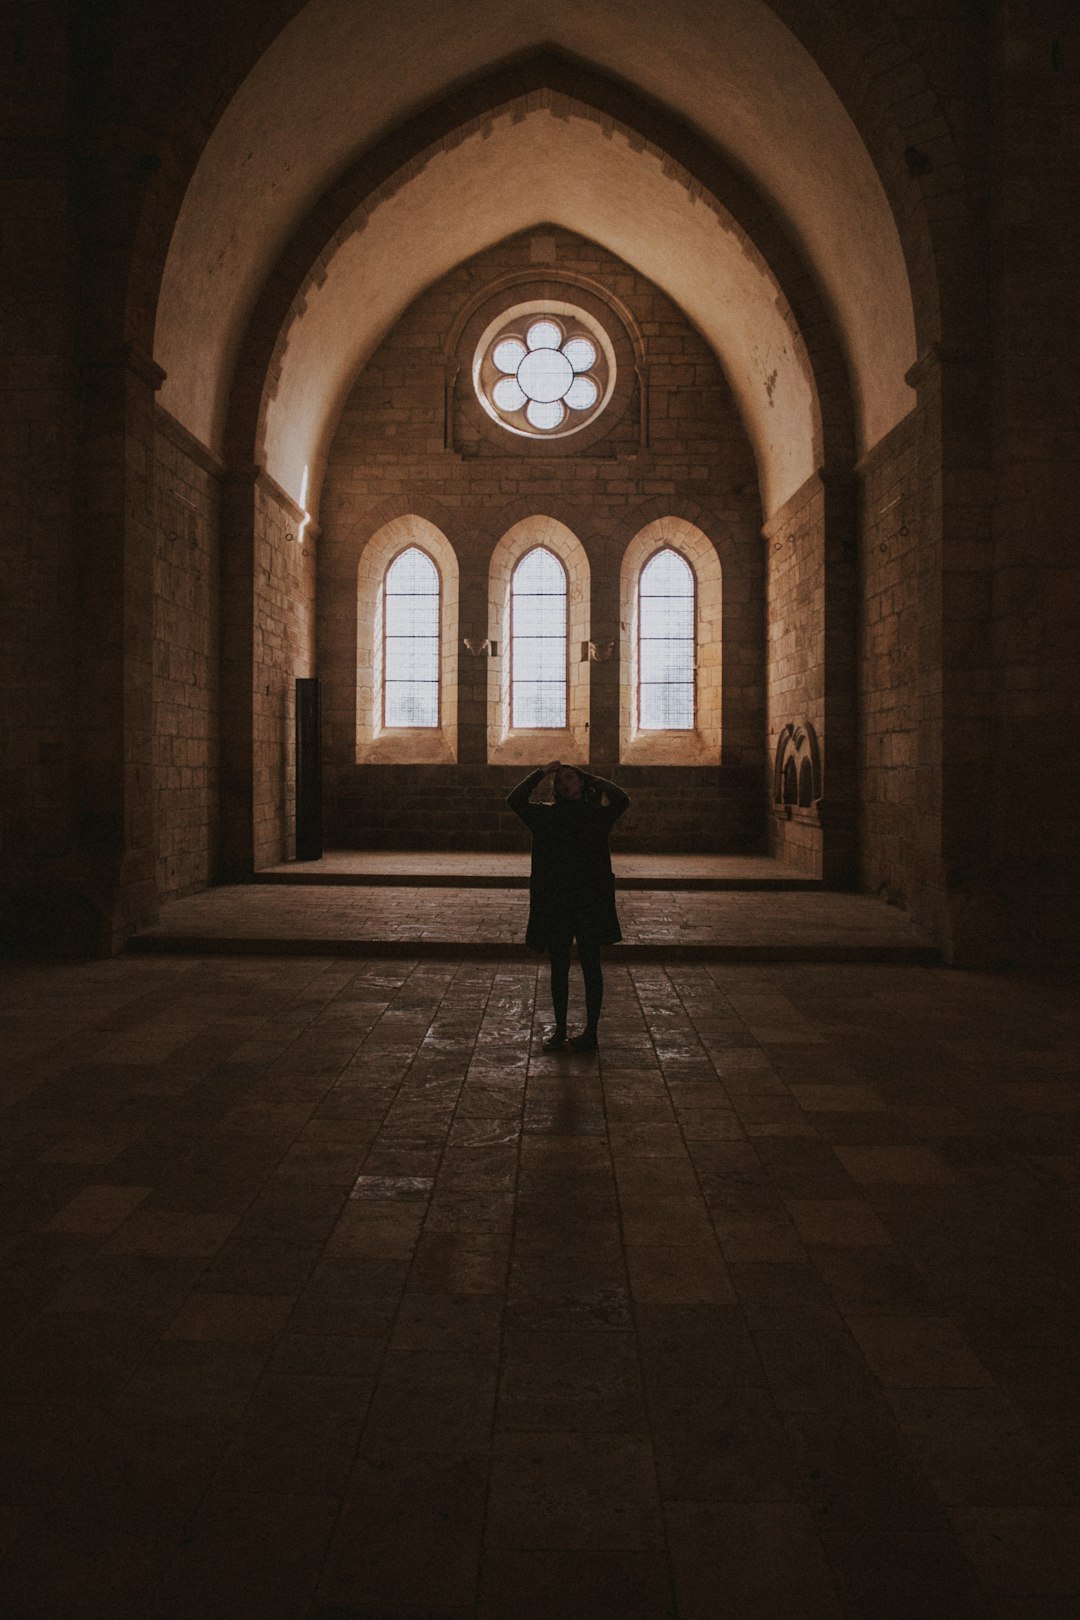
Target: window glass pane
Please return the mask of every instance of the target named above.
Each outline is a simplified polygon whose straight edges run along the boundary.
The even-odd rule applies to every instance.
[[[513,649],[513,672],[515,680],[538,680],[562,682],[565,678],[566,668],[566,647],[564,638],[535,638],[515,637]]]
[[[511,724],[516,727],[566,727],[567,633],[567,585],[565,571],[555,555],[543,548],[536,548],[520,561],[512,578],[511,609]]]
[[[564,728],[566,724],[566,702],[565,685],[561,683],[542,683],[534,681],[514,681],[511,725],[520,728]]]
[[[566,596],[566,577],[564,569],[553,553],[539,546],[526,555],[518,564],[513,577],[513,590],[515,595],[539,592]]]
[[[692,638],[694,629],[694,598],[664,597],[641,597],[639,623],[641,638]]]
[[[638,726],[643,730],[692,730],[694,725],[695,588],[693,572],[684,558],[668,547],[653,556],[640,575],[638,609]]]
[[[566,596],[524,596],[516,591],[513,600],[513,614],[512,631],[515,636],[550,636],[562,639],[566,632]]]
[[[384,642],[384,664],[383,723],[388,727],[436,727],[439,721],[440,582],[434,562],[416,547],[410,547],[393,560],[385,575],[383,608]]]
[[[643,570],[641,578],[641,595],[694,596],[693,574],[685,560],[672,550],[665,549],[654,556]]]
[[[640,725],[643,730],[693,729],[694,717],[693,685],[689,683],[674,683],[660,684],[642,683],[640,690]]]
[[[432,560],[415,547],[410,547],[395,559],[388,570],[386,578],[387,594],[438,594],[438,575]]]
[[[693,641],[688,640],[643,640],[640,649],[640,678],[642,682],[669,681],[693,682]]]
[[[401,595],[387,595],[385,604],[385,631],[388,636],[439,636],[439,596]]]
[[[438,639],[399,638],[395,637],[386,640],[386,679],[403,680],[413,679],[432,681],[438,679]]]
[[[434,727],[438,725],[438,684],[386,680],[385,686],[385,724],[389,727]]]

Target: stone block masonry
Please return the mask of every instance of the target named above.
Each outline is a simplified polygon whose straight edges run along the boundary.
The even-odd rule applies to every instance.
[[[636,791],[633,847],[653,851],[755,849],[761,836],[761,795],[756,753],[764,733],[764,619],[761,517],[754,458],[722,372],[704,341],[655,285],[600,248],[569,232],[546,230],[543,292],[566,301],[616,299],[609,320],[620,341],[621,384],[598,429],[543,443],[512,436],[488,420],[472,392],[470,308],[483,308],[485,291],[516,284],[523,300],[537,272],[526,233],[460,265],[414,304],[373,355],[348,398],[331,448],[320,510],[317,667],[324,684],[327,837],[331,843],[363,847],[504,849],[518,847],[521,829],[501,808],[502,797],[525,768],[489,765],[489,660],[460,651],[466,642],[505,641],[491,617],[489,570],[498,543],[514,525],[533,517],[553,519],[571,532],[586,560],[586,630],[577,638],[602,651],[589,670],[587,723],[578,722],[589,763]],[[435,525],[454,549],[459,571],[458,762],[423,765],[358,762],[359,703],[371,705],[375,695],[357,679],[358,572],[365,545],[388,524],[411,513]],[[702,763],[643,770],[621,765],[619,673],[630,628],[617,586],[622,559],[635,536],[664,517],[695,525],[716,549],[722,573],[723,672],[711,646],[699,651],[699,670],[722,682],[720,746]],[[583,753],[581,744],[538,738],[537,764],[554,752]],[[714,637],[721,621],[712,616],[703,631]]]

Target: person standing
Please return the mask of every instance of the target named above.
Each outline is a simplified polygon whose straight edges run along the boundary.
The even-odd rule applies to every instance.
[[[508,795],[507,803],[532,833],[530,907],[525,942],[532,950],[550,955],[554,1025],[543,1041],[543,1051],[596,1051],[603,992],[600,948],[621,940],[608,838],[613,825],[629,806],[629,797],[613,783],[556,760],[533,772]],[[571,945],[576,940],[584,982],[587,1018],[583,1032],[568,1040],[567,1031]],[[550,803],[532,803],[531,794],[548,776],[554,777],[554,800]]]

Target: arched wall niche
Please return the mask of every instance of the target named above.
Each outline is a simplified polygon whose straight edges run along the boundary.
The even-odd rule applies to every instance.
[[[667,516],[649,522],[627,545],[620,571],[620,762],[633,765],[717,765],[722,763],[723,723],[723,572],[717,546],[699,526],[685,518]],[[635,699],[638,687],[638,585],[643,568],[656,553],[669,546],[689,564],[695,580],[695,728],[689,732],[648,732],[638,728]]]
[[[356,567],[355,616],[355,759],[357,764],[450,764],[457,759],[459,582],[458,558],[447,537],[432,521],[410,512],[387,522],[363,545]],[[440,580],[440,679],[439,726],[430,729],[402,730],[384,728],[381,721],[381,591],[387,569],[396,557],[414,545],[434,561]]]
[[[488,640],[497,650],[489,661],[487,708],[488,761],[495,764],[532,765],[540,758],[566,757],[584,765],[590,758],[590,664],[588,650],[590,627],[590,566],[584,547],[568,526],[552,517],[539,514],[522,518],[506,531],[494,548],[489,565]],[[565,730],[515,729],[510,725],[511,632],[511,583],[517,563],[538,546],[556,555],[567,574],[567,726]]]

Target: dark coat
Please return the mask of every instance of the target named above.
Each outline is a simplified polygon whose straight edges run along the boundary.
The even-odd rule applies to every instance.
[[[521,818],[532,834],[529,916],[525,943],[538,953],[548,950],[553,942],[564,945],[574,936],[593,945],[614,944],[622,938],[615,902],[615,886],[608,843],[610,828],[630,804],[627,795],[610,783],[597,783],[608,802],[557,800],[552,804],[530,802],[530,795],[544,774],[538,770],[518,785],[508,797],[507,804]]]

